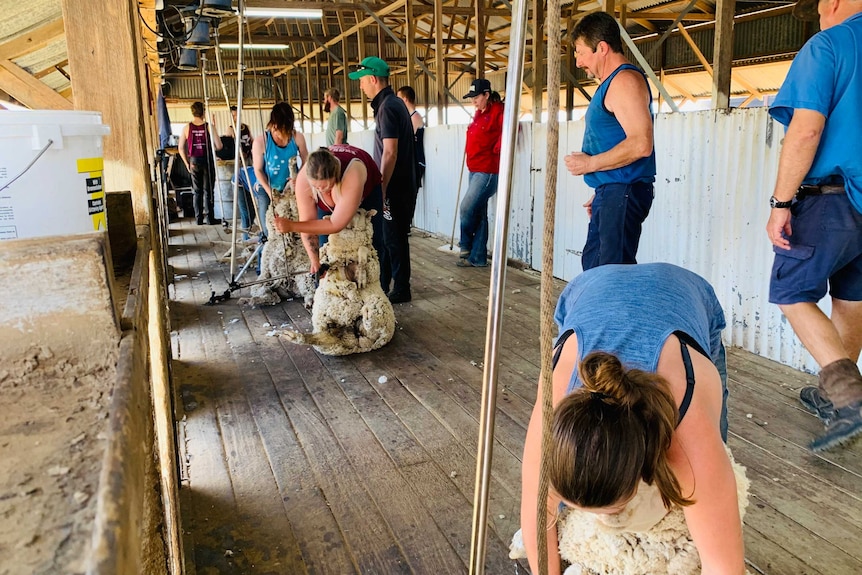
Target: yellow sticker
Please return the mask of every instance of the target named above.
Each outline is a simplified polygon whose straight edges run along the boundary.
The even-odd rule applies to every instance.
[[[107,230],[105,207],[105,199],[102,176],[103,162],[103,158],[84,158],[77,160],[77,169],[79,174],[83,173],[87,175],[85,182],[88,206],[88,212],[91,217],[94,231]]]
[[[77,160],[77,169],[78,173],[93,172],[101,172],[103,169],[103,158],[83,158]]]

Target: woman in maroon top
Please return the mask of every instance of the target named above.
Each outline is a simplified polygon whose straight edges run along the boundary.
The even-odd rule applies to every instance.
[[[488,218],[487,211],[488,201],[496,193],[499,168],[503,117],[503,104],[492,100],[490,82],[485,79],[475,79],[472,84],[470,92],[464,98],[471,98],[477,112],[467,130],[466,147],[466,162],[469,172],[469,186],[460,207],[460,257],[457,264],[460,267],[487,267]]]
[[[311,262],[311,272],[316,273],[320,269],[318,236],[325,236],[339,232],[346,227],[359,208],[378,211],[372,218],[373,235],[372,242],[379,255],[382,248],[382,211],[381,174],[372,157],[362,149],[345,144],[337,144],[326,148],[320,148],[311,154],[297,176],[296,193],[299,221],[292,221],[275,215],[275,227],[280,233],[299,232]]]

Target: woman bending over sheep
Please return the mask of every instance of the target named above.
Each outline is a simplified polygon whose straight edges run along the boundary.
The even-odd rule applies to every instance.
[[[688,530],[700,556],[703,574],[737,575],[744,573],[743,542],[735,476],[724,443],[726,439],[726,378],[724,350],[719,332],[725,327],[724,314],[709,283],[697,275],[668,263],[632,265],[608,265],[595,268],[576,277],[561,294],[555,316],[561,333],[554,351],[552,455],[547,463],[550,484],[547,516],[539,522],[548,526],[549,574],[561,573],[555,517],[561,504],[613,519],[624,531],[629,520],[633,531],[643,530],[644,518],[625,509],[637,494],[641,481],[656,488],[659,516],[646,525],[655,525],[671,506],[682,506]],[[541,401],[536,402],[529,426],[523,455],[521,525],[530,566],[534,573],[537,568],[536,518],[541,442]]]
[[[338,144],[325,148],[321,148],[309,155],[307,163],[301,168],[296,181],[296,198],[300,221],[292,221],[276,216],[275,225],[279,232],[300,232],[306,250],[311,262],[311,273],[317,273],[320,267],[319,250],[321,241],[325,243],[325,236],[339,232],[347,226],[359,208],[378,212],[372,217],[373,236],[372,243],[379,257],[383,246],[382,231],[382,209],[381,174],[376,164],[369,154],[363,150],[346,144]]]

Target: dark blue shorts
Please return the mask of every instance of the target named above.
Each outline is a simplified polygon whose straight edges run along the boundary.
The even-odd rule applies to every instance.
[[[849,301],[862,301],[862,215],[852,205],[845,194],[809,196],[794,203],[791,209],[791,250],[773,247],[775,255],[770,284],[769,302],[776,304],[790,304],[804,302],[817,302],[825,296],[828,288],[833,298]]]

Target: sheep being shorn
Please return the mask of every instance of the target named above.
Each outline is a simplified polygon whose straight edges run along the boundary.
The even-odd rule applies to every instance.
[[[240,299],[241,303],[251,305],[275,305],[284,299],[302,295],[306,307],[311,308],[314,292],[314,279],[309,275],[310,263],[299,233],[281,233],[276,230],[274,223],[274,215],[293,220],[298,220],[298,212],[293,186],[297,173],[297,162],[295,157],[289,160],[291,179],[282,194],[275,193],[266,215],[266,224],[268,232],[268,239],[261,252],[261,268],[259,280],[272,280],[251,286],[251,297]]]
[[[600,515],[569,508],[564,509],[560,514],[557,525],[560,557],[570,565],[563,575],[651,575],[655,574],[682,575],[695,575],[701,572],[699,555],[687,528],[683,510],[675,506],[668,512],[664,507],[657,487],[641,482],[635,497],[620,514]],[[736,479],[740,516],[743,517],[748,503],[749,482],[742,467],[730,457]],[[510,546],[510,559],[526,559],[521,531],[517,530]]]
[[[328,268],[315,293],[312,311],[313,333],[300,333],[288,330],[281,334],[294,343],[313,345],[318,352],[327,355],[345,355],[370,351],[386,345],[392,338],[395,328],[394,311],[379,282],[380,267],[377,253],[372,245],[372,231],[371,217],[377,212],[360,209],[350,222],[342,231],[329,236],[329,240],[320,250],[320,263]]]

